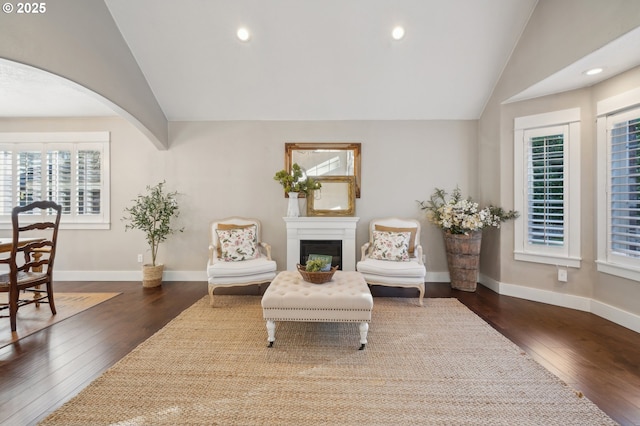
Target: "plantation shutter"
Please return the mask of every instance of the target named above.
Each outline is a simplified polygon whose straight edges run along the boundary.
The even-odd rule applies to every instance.
[[[609,117],[607,126],[610,146],[610,231],[611,251],[617,254],[632,257],[640,257],[640,109],[626,113]]]
[[[101,164],[100,151],[96,150],[78,150],[76,170],[77,168],[76,186],[77,210],[76,214],[81,215],[100,214],[101,210],[101,189],[102,185],[101,178]]]
[[[71,150],[56,150],[47,152],[47,187],[46,196],[47,200],[54,201],[62,206],[62,213],[67,215],[71,213],[71,177],[72,173],[71,166]]]
[[[13,152],[9,150],[0,150],[0,215],[10,215],[13,205],[12,199],[13,189]]]
[[[539,136],[529,136],[528,141],[527,184],[526,192],[528,213],[527,218],[527,235],[529,244],[551,246],[563,246],[565,236],[565,137],[564,133]]]
[[[42,200],[42,151],[22,151],[17,153],[17,191],[18,197],[16,205],[24,206],[33,202]]]
[[[11,225],[11,212],[13,207],[28,204],[34,201],[43,200],[53,201],[61,205],[63,216],[60,224],[69,229],[108,229],[110,221],[109,196],[109,143],[110,137],[109,132],[46,132],[4,133],[0,132],[0,229],[8,229]],[[52,212],[37,212],[45,217]]]

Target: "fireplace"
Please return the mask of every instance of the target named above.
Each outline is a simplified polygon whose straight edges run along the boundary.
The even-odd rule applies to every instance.
[[[332,256],[332,266],[338,266],[338,270],[342,270],[342,240],[300,240],[300,264],[305,265],[309,255],[314,254],[328,255]]]
[[[347,271],[355,271],[356,259],[356,225],[359,219],[358,217],[339,217],[315,216],[313,217],[285,217],[287,233],[287,270],[296,270],[296,264],[301,263],[302,258],[301,253],[301,241],[312,241],[316,242],[331,241],[340,241],[340,249],[341,269]],[[333,254],[332,253],[313,252],[307,254]]]

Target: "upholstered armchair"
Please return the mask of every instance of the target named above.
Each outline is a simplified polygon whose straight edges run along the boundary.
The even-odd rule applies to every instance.
[[[269,244],[261,241],[261,225],[258,219],[235,217],[212,221],[210,225],[210,234],[209,258],[207,266],[208,288],[211,307],[214,301],[213,294],[215,289],[221,287],[244,286],[269,282],[276,276],[277,263],[271,259],[271,248]]]
[[[419,303],[423,306],[426,270],[422,259],[423,251],[420,241],[420,223],[413,219],[386,218],[372,220],[369,225],[369,241],[362,246],[361,260],[357,263],[356,268],[364,277],[367,283],[371,285],[380,285],[394,287],[415,288],[419,289]]]

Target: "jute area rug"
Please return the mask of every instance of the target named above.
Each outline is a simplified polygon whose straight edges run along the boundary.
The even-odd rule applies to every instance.
[[[375,298],[367,348],[360,352],[358,326],[351,323],[278,323],[274,348],[268,348],[259,296],[217,296],[215,309],[208,306],[208,296],[202,299],[133,351],[73,399],[43,421],[43,425],[388,425],[427,424],[450,425],[606,425],[616,424],[591,402],[558,379],[455,299],[426,299],[422,308],[409,298]]]
[[[121,293],[60,293],[54,292],[54,298],[57,314],[52,316],[49,304],[42,304],[38,307],[33,304],[24,306],[18,310],[17,321],[17,329],[15,333],[11,333],[10,322],[9,318],[0,318],[0,348],[5,346],[47,327],[79,313],[99,304],[116,296]],[[0,303],[7,303],[8,299],[7,292],[0,294]],[[0,311],[2,315],[9,315],[8,309]]]

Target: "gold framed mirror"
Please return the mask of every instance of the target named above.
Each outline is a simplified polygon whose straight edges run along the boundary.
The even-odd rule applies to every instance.
[[[314,193],[307,198],[307,216],[353,216],[355,213],[355,176],[323,176],[316,178],[323,186],[319,189],[312,192]]]
[[[354,179],[354,192],[356,198],[360,198],[361,180],[361,143],[347,143],[320,142],[316,143],[285,143],[285,169],[290,172],[293,164],[298,163],[307,175],[315,178],[327,177],[352,176]]]

